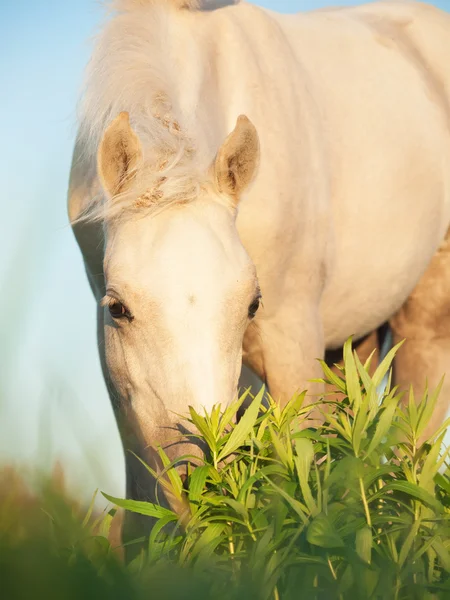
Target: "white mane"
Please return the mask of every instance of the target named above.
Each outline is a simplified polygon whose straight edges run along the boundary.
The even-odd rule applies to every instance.
[[[131,125],[138,135],[143,147],[143,168],[131,191],[103,205],[103,197],[94,198],[88,211],[88,218],[100,218],[116,216],[130,203],[130,195],[150,194],[155,188],[160,196],[158,207],[180,201],[187,202],[197,197],[203,171],[200,148],[188,119],[180,110],[178,89],[179,69],[170,50],[174,43],[174,25],[182,15],[173,14],[183,8],[192,9],[196,8],[207,9],[215,8],[224,2],[211,2],[171,0],[116,0],[111,4],[118,12],[109,20],[97,38],[93,54],[87,70],[84,93],[80,105],[80,136],[86,159],[95,165],[98,148],[105,129],[121,111],[129,112]]]

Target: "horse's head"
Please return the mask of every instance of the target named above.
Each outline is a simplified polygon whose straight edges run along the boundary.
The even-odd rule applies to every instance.
[[[237,204],[242,193],[252,179],[258,163],[259,147],[256,129],[245,116],[239,118],[235,129],[223,143],[203,183],[198,186],[195,199],[183,203],[182,192],[162,210],[165,192],[171,184],[170,177],[159,174],[152,189],[142,189],[142,181],[148,183],[152,168],[146,162],[140,140],[131,127],[126,113],[121,113],[106,130],[98,151],[98,172],[108,203],[130,201],[136,208],[106,222],[106,238],[104,265],[106,294],[102,301],[104,314],[105,355],[108,372],[118,396],[122,412],[143,446],[167,445],[177,439],[176,426],[191,404],[196,410],[209,409],[216,403],[228,404],[235,396],[241,367],[241,353],[244,333],[259,307],[260,292],[255,268],[239,238],[235,223]]]

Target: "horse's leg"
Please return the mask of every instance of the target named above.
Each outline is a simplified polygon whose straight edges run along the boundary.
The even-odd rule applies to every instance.
[[[267,385],[271,396],[283,406],[297,393],[307,390],[306,402],[310,403],[314,402],[323,395],[324,387],[309,380],[321,377],[321,369],[317,359],[324,357],[324,344],[322,326],[318,310],[314,308],[301,310],[298,306],[294,307],[290,311],[288,306],[284,305],[283,310],[273,318],[261,321],[254,324],[247,333],[244,343],[244,360],[258,375]]]
[[[433,258],[426,272],[404,305],[390,321],[395,344],[406,337],[406,341],[399,351],[394,362],[394,381],[403,390],[407,390],[412,383],[416,399],[421,399],[427,380],[430,391],[434,390],[443,376],[450,368],[450,234],[447,237]],[[432,418],[424,435],[426,437],[433,433],[441,424],[445,418],[450,403],[450,372],[446,378]],[[409,397],[405,393],[405,400]]]
[[[239,395],[243,394],[247,389],[250,389],[252,396],[259,392],[263,384],[263,382],[257,374],[244,364],[243,363],[239,383]]]

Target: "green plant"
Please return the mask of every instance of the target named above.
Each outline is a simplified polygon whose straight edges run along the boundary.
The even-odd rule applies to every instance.
[[[304,404],[305,394],[294,398],[282,411],[269,397],[267,406],[263,405],[264,389],[259,392],[237,425],[234,421],[244,397],[221,413],[217,405],[210,414],[200,415],[191,408],[189,422],[197,428],[199,438],[210,450],[199,465],[189,471],[187,488],[163,451],[159,451],[165,467],[165,477],[158,478],[161,486],[189,503],[190,518],[181,525],[177,514],[161,506],[105,496],[119,507],[158,518],[148,541],[148,551],[134,562],[135,571],[176,568],[187,569],[202,581],[207,581],[210,598],[228,597],[245,589],[259,598],[291,599],[370,598],[396,599],[450,597],[450,474],[447,449],[441,449],[447,422],[428,441],[419,441],[434,409],[439,390],[426,394],[417,405],[412,392],[406,405],[390,380],[382,393],[378,392],[398,348],[392,350],[370,378],[368,364],[361,364],[349,341],[344,348],[344,365],[339,376],[323,363],[324,382],[333,384],[343,396],[339,402],[323,400],[320,405],[325,421],[317,430],[307,426],[311,407]]]

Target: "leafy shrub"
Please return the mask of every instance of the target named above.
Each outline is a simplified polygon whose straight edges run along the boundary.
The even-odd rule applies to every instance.
[[[342,397],[340,401],[320,401],[326,422],[317,429],[307,428],[311,407],[304,405],[305,394],[295,397],[283,410],[271,400],[263,407],[264,389],[256,396],[238,424],[233,424],[244,397],[221,413],[217,405],[210,414],[200,415],[191,408],[189,422],[198,429],[198,437],[209,451],[200,465],[190,471],[186,492],[181,477],[162,450],[160,454],[166,467],[166,477],[159,477],[160,485],[189,504],[189,518],[181,527],[177,514],[161,506],[107,497],[122,508],[158,518],[149,540],[147,557],[138,559],[141,564],[177,565],[213,582],[212,598],[249,584],[258,598],[403,598],[450,597],[450,481],[446,450],[441,451],[446,424],[429,439],[421,440],[437,400],[439,389],[416,404],[412,391],[406,404],[389,380],[382,394],[378,391],[398,348],[392,350],[370,378],[368,363],[362,366],[349,341],[344,348],[344,366],[338,375],[323,363],[324,382],[334,385]]]

